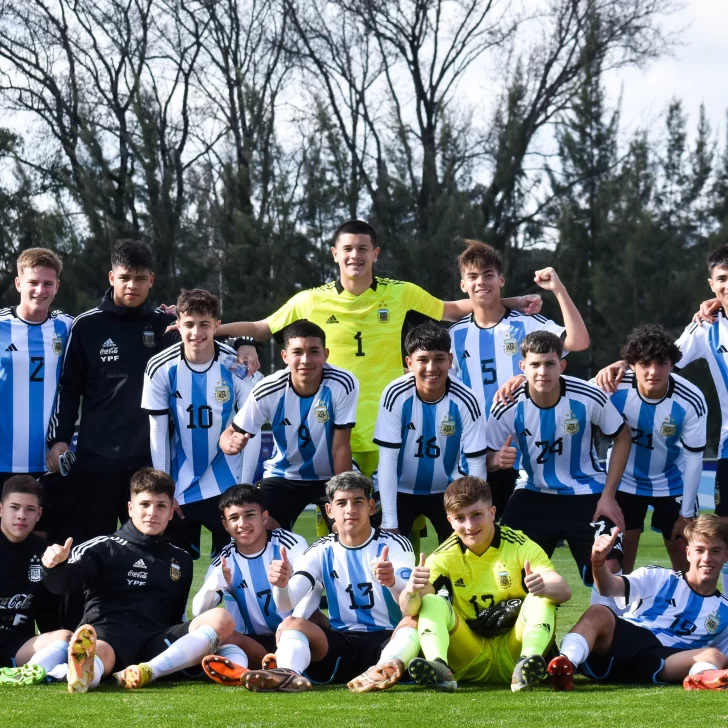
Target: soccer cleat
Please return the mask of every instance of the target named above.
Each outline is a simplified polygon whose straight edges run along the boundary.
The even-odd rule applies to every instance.
[[[551,683],[554,691],[572,691],[574,684],[574,677],[575,669],[573,664],[565,655],[560,655],[553,658],[548,664],[547,671],[551,679]]]
[[[513,673],[511,685],[512,692],[516,692],[529,690],[536,686],[546,677],[547,671],[547,667],[544,659],[542,655],[533,655],[520,659],[516,664]]]
[[[359,676],[354,678],[347,684],[347,688],[352,692],[357,693],[362,693],[385,690],[391,687],[397,683],[405,672],[405,666],[401,659],[393,658],[381,664],[376,665],[370,668]]]
[[[686,677],[683,682],[683,686],[685,690],[728,690],[728,670],[706,670]]]
[[[94,627],[88,624],[79,626],[71,637],[68,650],[68,669],[67,680],[69,693],[86,693],[94,677],[94,661],[96,654],[96,633]]]
[[[304,676],[299,674],[292,670],[283,668],[250,670],[243,675],[242,684],[247,690],[254,692],[303,692],[312,690],[312,683]]]
[[[0,668],[0,685],[28,686],[37,684],[43,682],[46,675],[46,671],[42,666],[35,664],[26,664],[19,667],[14,667]]]
[[[239,665],[224,657],[216,655],[208,655],[202,659],[202,668],[207,676],[212,680],[217,683],[225,685],[242,685],[242,677],[249,669]]]
[[[268,653],[262,658],[261,665],[262,670],[270,670],[277,669],[277,659],[275,653]]]
[[[121,671],[114,673],[114,677],[118,685],[126,689],[138,689],[143,687],[150,683],[153,679],[152,669],[147,663],[141,663],[137,665],[132,665],[127,667]]]
[[[415,658],[409,663],[408,670],[411,676],[418,684],[428,687],[434,687],[436,690],[446,692],[454,692],[457,688],[457,683],[452,672],[446,663],[439,658],[432,660],[428,660],[421,658]]]

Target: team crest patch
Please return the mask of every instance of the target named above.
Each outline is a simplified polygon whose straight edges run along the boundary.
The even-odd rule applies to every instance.
[[[504,351],[507,355],[512,356],[516,355],[518,352],[518,341],[510,333],[507,338],[504,339],[503,343]]]
[[[29,581],[35,583],[42,581],[41,564],[39,559],[35,554],[31,559],[29,566],[28,577]]]
[[[708,615],[705,622],[705,630],[711,634],[715,634],[718,630],[720,624],[720,620],[717,612]]]
[[[456,434],[457,428],[456,422],[452,417],[450,413],[447,413],[443,419],[440,425],[440,433],[442,436],[449,437]]]
[[[55,336],[52,340],[52,350],[53,354],[57,355],[61,355],[63,351],[63,339],[59,336]]]
[[[377,318],[380,323],[385,323],[389,322],[389,312],[387,308],[380,308],[377,313]]]
[[[512,583],[509,572],[501,567],[499,570],[497,566],[496,577],[496,581],[498,588],[502,590],[506,590],[510,588]]]
[[[677,426],[675,421],[672,416],[668,416],[661,425],[660,430],[660,435],[666,438],[674,436],[676,434]]]
[[[181,568],[178,562],[173,560],[170,564],[170,576],[173,581],[179,581],[181,574]]]
[[[315,420],[319,423],[325,423],[329,421],[330,417],[328,409],[324,401],[320,399],[313,409]]]
[[[580,426],[578,418],[574,415],[573,411],[569,411],[564,421],[564,430],[565,434],[570,435],[574,435],[579,432]]]
[[[215,390],[215,401],[218,403],[225,403],[229,401],[231,397],[231,392],[229,387],[221,378],[216,385]]]
[[[144,345],[149,348],[155,348],[155,336],[153,330],[146,329],[142,335]]]

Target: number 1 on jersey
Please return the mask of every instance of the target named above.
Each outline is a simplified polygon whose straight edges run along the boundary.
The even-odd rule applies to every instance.
[[[362,337],[361,330],[355,334],[353,338],[357,341],[357,352],[355,356],[360,357],[365,355],[363,350]]]

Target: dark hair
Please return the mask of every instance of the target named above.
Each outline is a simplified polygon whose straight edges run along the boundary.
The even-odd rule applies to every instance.
[[[728,269],[728,245],[725,245],[710,253],[707,260],[708,270],[712,277],[713,268],[719,267]]]
[[[261,490],[255,488],[251,485],[245,484],[239,484],[231,487],[222,494],[219,501],[218,506],[220,517],[225,519],[225,509],[236,506],[240,507],[247,504],[255,504],[260,506],[261,511],[267,510],[264,496]]]
[[[333,244],[335,248],[340,236],[347,234],[358,235],[366,235],[370,237],[373,246],[376,247],[377,235],[376,230],[367,222],[360,220],[349,220],[338,227],[333,236]]]
[[[371,480],[361,473],[354,471],[348,471],[336,475],[331,478],[326,485],[325,492],[329,502],[333,502],[336,491],[346,492],[361,489],[367,498],[371,497],[372,488],[372,484]]]
[[[322,328],[316,324],[307,320],[302,319],[287,326],[282,332],[283,338],[283,346],[287,349],[290,340],[296,338],[319,338],[325,348],[326,345],[326,335]]]
[[[493,247],[477,240],[465,239],[464,242],[466,248],[457,259],[459,270],[462,275],[467,268],[474,268],[483,270],[490,269],[495,269],[499,275],[502,270],[502,264],[500,256]]]
[[[175,484],[171,477],[163,471],[157,470],[151,467],[145,467],[138,470],[132,475],[130,483],[130,495],[136,495],[147,492],[157,495],[167,495],[172,502],[175,494]]]
[[[26,474],[19,474],[11,477],[4,483],[0,502],[4,502],[11,494],[16,493],[27,494],[36,496],[40,505],[42,501],[43,493],[43,487],[40,482],[30,475]]]
[[[680,349],[676,346],[674,338],[659,325],[650,324],[641,328],[633,330],[626,343],[622,348],[620,354],[621,358],[631,365],[656,361],[662,362],[668,360],[674,365],[680,360],[682,355]]]
[[[520,347],[521,354],[524,359],[528,353],[541,354],[556,353],[560,359],[563,353],[563,342],[561,338],[555,334],[547,331],[539,330],[526,335],[522,341]]]
[[[486,502],[490,507],[492,504],[492,495],[491,490],[487,482],[478,477],[470,476],[464,476],[451,482],[444,494],[444,508],[447,513],[452,513],[481,501]]]
[[[451,348],[451,339],[448,331],[442,328],[433,322],[428,322],[415,327],[407,335],[405,339],[405,350],[408,356],[412,356],[415,351],[439,351],[450,352]]]
[[[202,289],[182,289],[177,300],[177,315],[200,315],[204,316],[208,315],[216,321],[219,319],[219,300],[214,294]]]
[[[151,271],[153,267],[153,255],[149,246],[143,242],[126,239],[122,239],[117,241],[112,251],[111,258],[111,264],[112,268],[118,267],[130,270],[139,269],[145,269]]]

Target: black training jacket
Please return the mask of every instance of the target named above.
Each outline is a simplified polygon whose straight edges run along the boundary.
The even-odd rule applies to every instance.
[[[78,316],[72,326],[64,358],[55,411],[50,421],[48,437],[49,448],[57,442],[71,443],[80,404],[81,414],[77,451],[80,465],[89,470],[135,469],[151,464],[148,415],[141,408],[144,372],[150,358],[179,339],[177,331],[164,334],[167,327],[175,320],[174,316],[155,309],[148,302],[137,308],[120,307],[113,303],[113,291],[109,288],[99,306]]]

